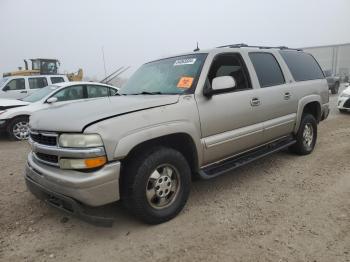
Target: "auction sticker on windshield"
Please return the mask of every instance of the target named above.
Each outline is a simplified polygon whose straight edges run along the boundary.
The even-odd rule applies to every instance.
[[[189,65],[191,65],[195,63],[196,62],[196,58],[186,58],[188,59],[183,59],[177,60],[175,61],[174,66]]]
[[[177,85],[178,88],[187,89],[191,87],[194,79],[193,77],[181,77]]]

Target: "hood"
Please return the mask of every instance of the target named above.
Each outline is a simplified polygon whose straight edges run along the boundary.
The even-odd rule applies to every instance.
[[[3,110],[11,108],[23,106],[31,104],[29,102],[25,102],[20,100],[12,99],[0,99],[0,110]]]
[[[30,118],[30,125],[32,129],[44,131],[71,132],[82,132],[84,128],[89,124],[120,115],[156,107],[177,103],[180,95],[129,95],[127,96],[116,96],[76,102],[62,105],[52,105],[52,107],[38,111],[32,114]]]
[[[343,91],[342,93],[350,95],[350,86],[349,86],[344,90]]]

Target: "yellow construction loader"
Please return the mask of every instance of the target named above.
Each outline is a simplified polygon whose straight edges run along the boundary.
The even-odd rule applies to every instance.
[[[23,69],[19,66],[19,70],[11,72],[5,73],[4,72],[3,77],[14,76],[21,76],[42,75],[54,75],[59,74],[58,71],[60,64],[59,60],[55,59],[48,59],[38,58],[36,59],[30,59],[31,63],[31,69],[29,68],[27,60],[24,60],[25,68]],[[83,78],[83,70],[79,68],[78,72],[74,73],[70,73],[66,74],[69,80],[72,81],[81,81]]]

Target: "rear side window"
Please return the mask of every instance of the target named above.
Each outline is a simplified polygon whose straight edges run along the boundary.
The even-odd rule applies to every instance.
[[[51,77],[51,83],[53,84],[62,82],[66,82],[65,81],[63,77]]]
[[[40,77],[36,78],[30,78],[28,79],[29,83],[30,90],[31,89],[35,89],[42,88],[48,85],[47,80],[47,79],[43,77]]]
[[[109,92],[110,91],[108,87],[104,86],[96,85],[87,85],[87,90],[88,98],[105,97],[110,95]]]
[[[303,81],[319,79],[323,79],[324,77],[323,73],[319,65],[316,61],[312,55],[303,52],[293,51],[280,51],[281,56],[282,56],[290,70],[293,77],[295,81]]]
[[[261,87],[266,87],[284,84],[285,82],[284,76],[278,63],[274,56],[270,53],[256,52],[252,52],[254,53],[249,53],[249,56],[252,62],[254,67]]]

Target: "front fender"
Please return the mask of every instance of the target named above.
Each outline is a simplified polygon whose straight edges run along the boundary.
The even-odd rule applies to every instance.
[[[138,145],[149,140],[161,137],[168,135],[181,133],[189,135],[192,139],[196,147],[197,151],[198,162],[201,163],[202,161],[202,146],[200,140],[199,134],[194,124],[189,121],[171,121],[157,125],[145,127],[140,129],[136,130],[120,139],[116,146],[114,153],[114,158],[119,159],[123,158],[128,155],[131,150]]]

